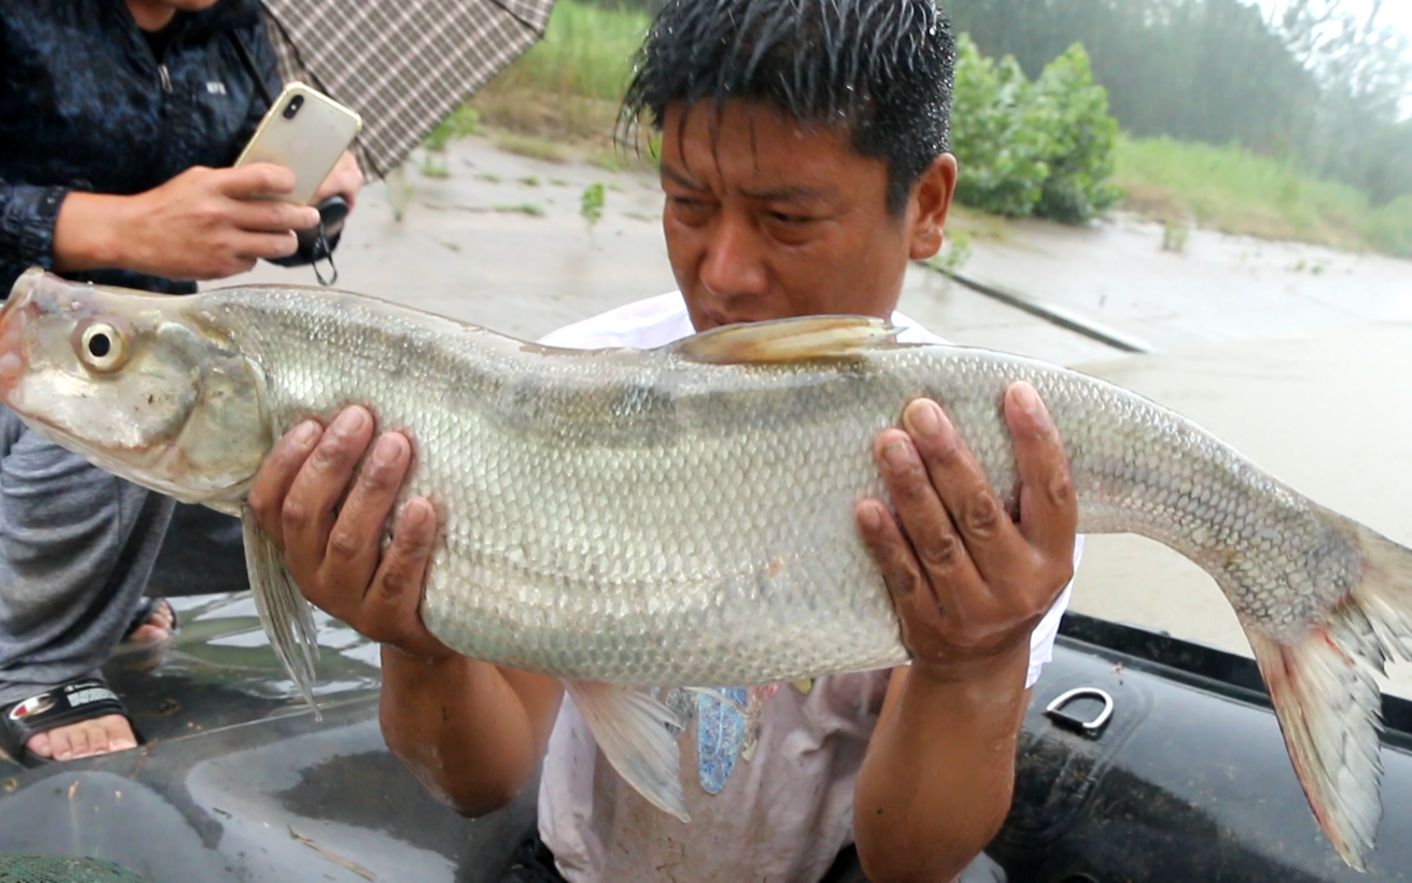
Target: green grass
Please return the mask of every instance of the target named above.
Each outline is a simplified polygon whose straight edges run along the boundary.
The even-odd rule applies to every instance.
[[[1412,258],[1412,194],[1404,194],[1386,205],[1374,211],[1367,221],[1368,234],[1375,247],[1388,253]]]
[[[467,105],[455,110],[435,128],[425,141],[425,146],[431,151],[443,151],[450,140],[462,138],[474,133],[480,123],[480,114],[474,107]]]
[[[517,204],[505,204],[493,206],[492,211],[502,214],[522,214],[530,217],[541,218],[547,216],[544,207],[536,203],[519,203]]]
[[[559,0],[551,15],[545,37],[511,65],[477,95],[473,103],[486,122],[525,132],[606,139],[611,136],[619,103],[631,76],[633,58],[650,24],[650,18],[641,11],[602,9],[577,0]]]
[[[504,132],[496,136],[495,145],[502,150],[514,154],[553,163],[562,163],[568,160],[568,151],[563,144],[542,137],[511,132]]]
[[[607,10],[575,0],[559,0],[552,13],[545,37],[497,78],[497,85],[559,95],[590,97],[616,103],[621,97],[630,76],[632,60],[646,33],[651,20],[645,13],[628,10]]]
[[[1264,157],[1243,149],[1182,142],[1164,138],[1142,139],[1122,138],[1118,147],[1117,182],[1126,192],[1125,207],[1170,225],[1190,219],[1198,226],[1268,239],[1301,241],[1354,250],[1375,250],[1412,257],[1412,195],[1376,209],[1360,191],[1345,185],[1309,177],[1299,166]]]

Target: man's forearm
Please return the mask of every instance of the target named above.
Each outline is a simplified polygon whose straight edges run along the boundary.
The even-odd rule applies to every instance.
[[[531,779],[542,756],[561,695],[561,687],[550,678],[502,669],[457,655],[433,662],[417,659],[390,647],[382,648],[383,682],[380,707],[381,729],[390,748],[432,792],[467,815],[478,815],[493,811],[512,800]]]
[[[129,201],[126,197],[71,191],[65,196],[55,223],[53,243],[53,260],[55,272],[63,273],[126,266],[119,230],[124,226],[123,215]]]
[[[971,679],[941,681],[914,670],[898,670],[892,676],[906,678],[896,690],[890,689],[889,701],[870,741],[855,795],[855,836],[866,870],[875,881],[950,880],[986,846],[1003,822],[1012,798],[1016,743],[1027,700],[1024,684],[1028,663],[1028,646],[992,662]]]

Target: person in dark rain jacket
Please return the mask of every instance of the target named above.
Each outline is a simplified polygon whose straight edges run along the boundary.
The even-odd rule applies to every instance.
[[[318,222],[317,209],[257,198],[293,189],[293,173],[270,164],[230,168],[268,107],[256,75],[273,94],[282,86],[256,0],[0,0],[0,298],[27,267],[40,266],[70,278],[176,294],[194,292],[197,282],[246,272],[258,259],[287,259],[297,253],[296,232]],[[136,739],[119,699],[102,682],[99,669],[122,640],[160,641],[175,627],[170,607],[143,594],[173,509],[173,501],[106,474],[27,429],[14,414],[0,406],[0,748],[29,765],[135,747]],[[347,153],[321,187],[317,199],[340,193],[352,204],[363,179],[355,160]]]

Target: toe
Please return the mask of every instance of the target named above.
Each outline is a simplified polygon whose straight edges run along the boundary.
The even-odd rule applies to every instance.
[[[135,748],[137,744],[134,732],[128,719],[120,715],[109,715],[97,720],[104,731],[107,742],[107,751],[114,752]]]
[[[91,753],[90,742],[90,730],[87,721],[69,727],[68,739],[70,747],[70,755],[74,758],[82,758]],[[67,759],[60,755],[60,759]]]
[[[137,746],[135,735],[127,718],[121,715],[113,714],[57,728],[35,735],[27,741],[26,746],[30,751],[42,757],[48,757],[61,761],[131,749]]]
[[[174,611],[167,600],[161,600],[154,610],[152,615],[148,620],[148,625],[154,625],[163,630],[170,633],[174,625],[175,619]]]
[[[77,726],[55,728],[47,732],[50,738],[51,757],[56,760],[63,761],[71,759],[74,755],[72,736]]]
[[[54,748],[51,739],[51,732],[43,732],[30,737],[25,746],[28,751],[40,757],[49,758],[54,757]]]

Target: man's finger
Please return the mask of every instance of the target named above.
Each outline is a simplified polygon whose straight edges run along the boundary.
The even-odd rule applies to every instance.
[[[325,571],[331,581],[342,585],[371,587],[371,581],[377,567],[384,526],[396,500],[411,461],[410,443],[398,433],[386,433],[376,442],[353,487],[341,508],[329,537]]]
[[[875,455],[901,524],[901,529],[925,578],[942,606],[956,611],[975,603],[967,594],[985,590],[964,544],[912,440],[907,434],[897,430],[889,430],[879,434],[875,444]]]
[[[901,624],[903,641],[911,652],[923,652],[925,648],[911,647],[911,635],[935,635],[940,633],[943,609],[923,575],[910,546],[897,521],[878,500],[864,500],[855,507],[855,519],[861,538],[882,575]]]
[[[298,252],[298,240],[296,234],[291,230],[278,233],[263,233],[245,232],[239,233],[234,248],[235,253],[241,257],[253,259],[275,259],[288,257]]]
[[[232,200],[230,204],[231,217],[236,226],[246,231],[280,233],[311,228],[317,225],[319,218],[318,210],[312,206],[300,206],[274,200],[253,200]]]
[[[249,165],[221,170],[218,185],[219,191],[228,196],[238,199],[246,199],[260,196],[285,194],[292,191],[297,182],[294,172],[289,168],[272,163],[254,163]]]
[[[296,477],[285,499],[282,512],[286,561],[295,577],[312,575],[320,569],[325,555],[328,536],[334,521],[334,509],[351,483],[355,466],[368,447],[373,429],[373,422],[369,413],[361,407],[350,407],[341,412],[326,431]]]
[[[285,499],[301,468],[323,433],[323,426],[310,419],[294,427],[277,442],[258,471],[248,497],[248,503],[259,525],[278,547],[283,548],[283,533],[282,510]]]
[[[1005,399],[1005,413],[1015,444],[1018,471],[1021,484],[1021,532],[1031,544],[1049,558],[1067,561],[1071,559],[1078,516],[1078,507],[1067,460],[1059,434],[1047,410],[1032,386],[1026,383],[1016,383],[1008,390]]]
[[[348,203],[350,211],[355,207],[358,193],[365,180],[360,168],[351,152],[345,152],[319,187],[315,197],[315,203],[334,194],[341,194]]]
[[[449,650],[425,628],[420,615],[419,608],[426,571],[436,536],[437,520],[434,507],[425,498],[415,498],[408,501],[394,525],[393,535],[368,595],[369,605],[376,605],[386,611],[384,619],[394,624],[399,634],[389,636],[389,640],[404,652],[428,658],[436,658],[449,654]]]
[[[916,400],[909,404],[903,413],[903,423],[924,463],[932,485],[949,514],[982,581],[991,584],[1028,551],[1024,540],[990,486],[987,476],[940,407],[930,400]]]

